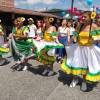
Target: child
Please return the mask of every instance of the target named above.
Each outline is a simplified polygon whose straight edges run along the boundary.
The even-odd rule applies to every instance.
[[[74,35],[73,37],[70,41],[66,46],[67,57],[64,61],[62,65],[63,70],[68,74],[73,74],[74,76],[74,78],[71,84],[70,83],[70,87],[75,87],[75,86],[78,82],[77,76],[81,74],[82,76],[83,74],[83,80],[81,90],[86,91],[87,87],[86,82],[86,80],[90,81],[95,82],[99,80],[100,80],[100,49],[94,45],[94,40],[99,40],[100,38],[100,29],[98,29],[98,27],[94,24],[92,24],[92,19],[95,18],[96,15],[93,11],[92,13],[87,11],[83,13],[82,20],[83,24],[78,26],[75,32],[74,31]],[[70,47],[68,46],[75,40],[77,40],[77,43]]]

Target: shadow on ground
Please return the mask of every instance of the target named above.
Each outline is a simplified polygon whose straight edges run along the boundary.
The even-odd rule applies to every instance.
[[[36,68],[32,67],[29,67],[28,70],[29,71],[33,73],[34,74],[38,74],[43,76],[42,73],[44,70],[44,66],[43,65],[39,65],[39,66],[34,67]],[[52,76],[56,75],[58,73],[55,72]],[[45,76],[47,76],[46,74]]]
[[[73,75],[72,74],[68,75],[64,72],[61,70],[57,71],[59,72],[59,75],[58,80],[64,84],[65,85],[69,86],[73,79]],[[87,90],[84,92],[89,92],[93,90],[94,87],[97,87],[97,84],[100,82],[87,82]],[[79,83],[76,85],[79,85],[81,87],[82,82],[82,78],[80,77],[78,77]]]

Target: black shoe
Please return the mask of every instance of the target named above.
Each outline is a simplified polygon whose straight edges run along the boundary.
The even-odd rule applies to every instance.
[[[59,64],[62,64],[63,62],[63,60],[61,58],[59,61]]]
[[[56,61],[57,59],[57,62],[58,64],[61,58],[57,57]]]

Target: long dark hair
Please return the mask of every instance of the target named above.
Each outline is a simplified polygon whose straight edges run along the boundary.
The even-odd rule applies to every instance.
[[[91,18],[91,11],[84,11],[84,14],[89,14],[87,15]],[[91,19],[90,24],[90,31],[88,32],[91,32],[92,24],[93,20]],[[81,32],[82,28],[84,25],[83,23],[80,28],[79,33]]]
[[[67,27],[68,23],[68,22],[65,18],[64,20],[63,18],[62,23],[65,19],[66,23],[66,28],[62,31],[65,31]]]
[[[90,36],[92,25],[93,20],[91,19],[90,24],[89,37],[90,40],[91,37]],[[89,14],[87,15],[91,18],[91,11],[84,11],[84,14]],[[80,33],[84,25],[82,22],[79,32],[80,35]],[[77,39],[78,39],[78,38],[77,37]],[[78,36],[79,36],[79,35],[78,35]],[[89,40],[88,40],[88,41],[89,41]]]
[[[37,29],[38,27],[37,23],[40,22],[41,23],[43,21],[40,20],[35,21],[37,22],[36,25]],[[42,26],[41,27],[42,29]]]
[[[44,33],[46,29],[46,26],[42,27],[42,32]],[[47,19],[49,22],[49,17],[44,17],[43,20],[44,21]],[[50,23],[50,25],[51,25],[51,24]]]

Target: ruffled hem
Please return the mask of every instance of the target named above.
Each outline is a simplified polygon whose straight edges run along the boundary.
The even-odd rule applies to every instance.
[[[52,49],[59,48],[63,48],[65,47],[61,44],[59,44],[55,46],[51,45],[48,45],[43,48],[38,54],[37,56],[37,60],[41,62],[46,65],[52,65],[56,60],[56,56],[57,55],[53,56],[48,55],[48,51]]]
[[[90,36],[93,38],[100,38],[100,29],[99,28],[94,31],[91,31]],[[75,37],[77,38],[79,35],[79,31],[77,30],[75,30],[74,34],[73,32],[74,36]]]
[[[0,46],[0,52],[6,53],[9,52],[9,48],[4,48]]]
[[[96,82],[100,80],[100,73],[99,71],[99,75],[95,76],[92,76],[88,74],[86,76],[86,80],[94,82]],[[92,75],[94,75],[93,73]]]
[[[50,36],[52,37],[53,36],[57,36],[58,34],[58,32],[53,32],[55,33],[51,33]]]
[[[55,45],[57,46],[51,45],[46,45],[42,50],[41,48],[40,53],[34,43],[31,45],[34,47],[35,51],[36,54],[37,52],[37,61],[41,62],[46,65],[52,65],[56,60],[56,56],[57,55],[53,56],[48,55],[48,51],[52,49],[59,48],[63,48],[65,47],[61,44]]]
[[[38,54],[39,53],[38,49],[34,43],[32,39],[28,39],[28,42],[33,46],[31,47],[35,50],[32,52]]]
[[[67,58],[65,57],[61,66],[64,71],[68,74],[73,74],[75,76],[82,75],[86,75],[86,80],[93,82],[96,82],[100,80],[100,72],[96,74],[95,74],[88,72],[88,68],[83,68],[79,67],[77,68],[73,67],[69,67],[66,63]]]
[[[66,63],[66,59],[68,58],[65,57],[61,66],[64,71],[68,74],[72,74],[76,76],[81,75],[86,75],[88,73],[88,69],[86,68],[81,68],[69,67]]]
[[[95,35],[96,35],[100,34],[100,29],[99,28],[97,29],[96,30],[91,32],[90,35],[90,36]]]
[[[16,40],[15,43],[16,47],[18,51],[19,52],[23,55],[27,56],[31,56],[33,54],[31,49],[30,48],[30,41],[29,43],[26,39],[26,41],[22,40]]]
[[[34,51],[34,53],[38,54],[36,55],[37,61],[41,62],[46,65],[52,65],[56,60],[56,56],[52,56],[48,55],[48,51],[52,49],[59,48],[63,48],[65,47],[61,44],[55,45],[57,46],[53,45],[47,45],[42,49],[39,51],[33,40],[29,39],[28,38],[28,42],[30,42],[33,47]]]

